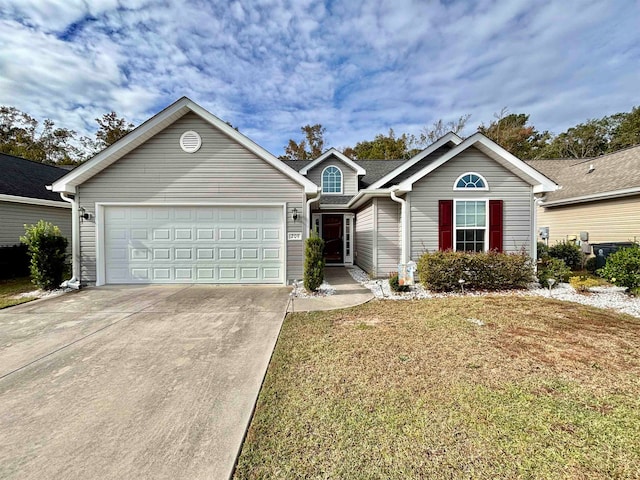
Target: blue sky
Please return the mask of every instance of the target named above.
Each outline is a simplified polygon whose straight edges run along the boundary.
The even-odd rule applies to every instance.
[[[345,147],[393,128],[398,133],[416,133],[440,118],[448,121],[470,113],[466,135],[506,106],[512,113],[529,113],[534,126],[557,133],[577,123],[640,105],[640,2],[632,0],[534,0],[477,1],[347,0],[163,1],[133,0],[3,0],[0,6],[0,104],[14,106],[40,119],[47,118],[86,135],[97,128],[94,119],[111,110],[138,124],[185,94],[278,156],[289,138],[300,138],[300,126],[317,122],[326,127],[326,146]]]

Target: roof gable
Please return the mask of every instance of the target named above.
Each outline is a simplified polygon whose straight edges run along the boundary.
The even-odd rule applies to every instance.
[[[400,166],[369,186],[368,188],[373,189],[381,188],[386,184],[392,181],[438,149],[449,144],[453,146],[459,145],[463,140],[457,134],[450,132],[445,135],[418,153],[410,159],[402,163]]]
[[[397,188],[400,191],[411,191],[414,183],[422,178],[456,156],[461,152],[471,147],[475,147],[486,155],[491,158],[534,187],[534,193],[545,192],[550,192],[555,190],[559,187],[550,179],[510,153],[479,132],[471,136],[442,156],[399,184]]]
[[[318,187],[294,169],[289,167],[266,150],[188,98],[183,97],[154,116],[112,145],[96,155],[90,160],[52,184],[53,191],[75,193],[75,188],[112,164],[142,144],[186,114],[192,112],[200,117],[217,129],[302,186],[308,194],[318,192]]]
[[[337,157],[341,161],[355,171],[357,175],[366,175],[366,170],[355,162],[342,153],[333,147],[316,159],[310,163],[304,166],[300,171],[301,174],[306,175],[310,170],[323,162],[333,156]]]

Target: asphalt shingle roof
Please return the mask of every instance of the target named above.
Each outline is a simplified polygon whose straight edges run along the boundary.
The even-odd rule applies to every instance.
[[[354,160],[355,163],[363,167],[366,171],[366,175],[362,176],[360,179],[361,188],[365,188],[369,186],[406,162],[406,160]],[[298,171],[299,171],[307,165],[311,163],[311,161],[294,160],[283,160],[284,163]]]
[[[587,159],[569,159],[527,160],[528,164],[561,185],[561,189],[547,194],[546,202],[553,202],[588,195],[599,194],[633,188],[640,188],[640,145],[609,154]],[[595,167],[590,171],[591,166]]]
[[[69,172],[61,168],[27,160],[6,154],[0,153],[0,194],[64,202],[61,198],[59,194],[46,190],[45,186],[50,184]]]
[[[352,195],[326,195],[326,194],[321,197],[321,204],[336,205],[344,205],[348,204],[353,197]]]

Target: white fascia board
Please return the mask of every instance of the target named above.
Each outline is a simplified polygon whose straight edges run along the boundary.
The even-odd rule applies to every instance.
[[[390,196],[392,190],[388,189],[378,189],[374,190],[364,189],[354,196],[351,200],[345,207],[350,209],[352,208],[356,208],[366,201],[371,198],[378,197],[385,197]]]
[[[417,163],[436,150],[450,142],[457,146],[463,141],[458,135],[452,132],[448,133],[426,148],[385,176],[368,187],[368,189],[376,190],[392,180],[400,174]]]
[[[320,164],[332,155],[336,156],[340,160],[347,165],[356,172],[357,175],[366,175],[366,170],[347,157],[347,156],[340,152],[336,149],[332,147],[326,152],[306,166],[300,170],[300,174],[305,175],[307,174],[309,170]]]
[[[304,187],[306,193],[315,193],[319,190],[316,185],[254,142],[188,98],[183,97],[148,120],[121,139],[98,154],[90,160],[75,169],[52,184],[52,190],[58,192],[75,193],[75,187],[101,171],[132,150],[131,146],[136,147],[190,111],[196,114],[231,138],[286,175],[297,183]]]
[[[563,199],[549,202],[542,202],[540,206],[549,207],[567,205],[578,203],[582,203],[591,201],[612,199],[626,196],[630,196],[640,194],[640,187],[633,187],[633,188],[597,193]]]
[[[414,183],[438,168],[448,161],[456,156],[463,151],[471,147],[476,147],[495,160],[504,162],[509,165],[522,172],[523,176],[528,177],[526,181],[532,185],[535,193],[549,192],[557,190],[559,188],[557,184],[510,153],[482,134],[478,132],[468,138],[434,162],[427,166],[398,185],[398,190],[403,191],[411,191]]]
[[[62,201],[57,201],[27,197],[10,195],[0,194],[0,201],[33,205],[53,207],[70,209],[72,207],[69,203]]]

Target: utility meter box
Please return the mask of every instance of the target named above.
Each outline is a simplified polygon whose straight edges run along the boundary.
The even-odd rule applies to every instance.
[[[539,235],[542,240],[547,240],[549,237],[549,227],[540,227],[539,230]]]

